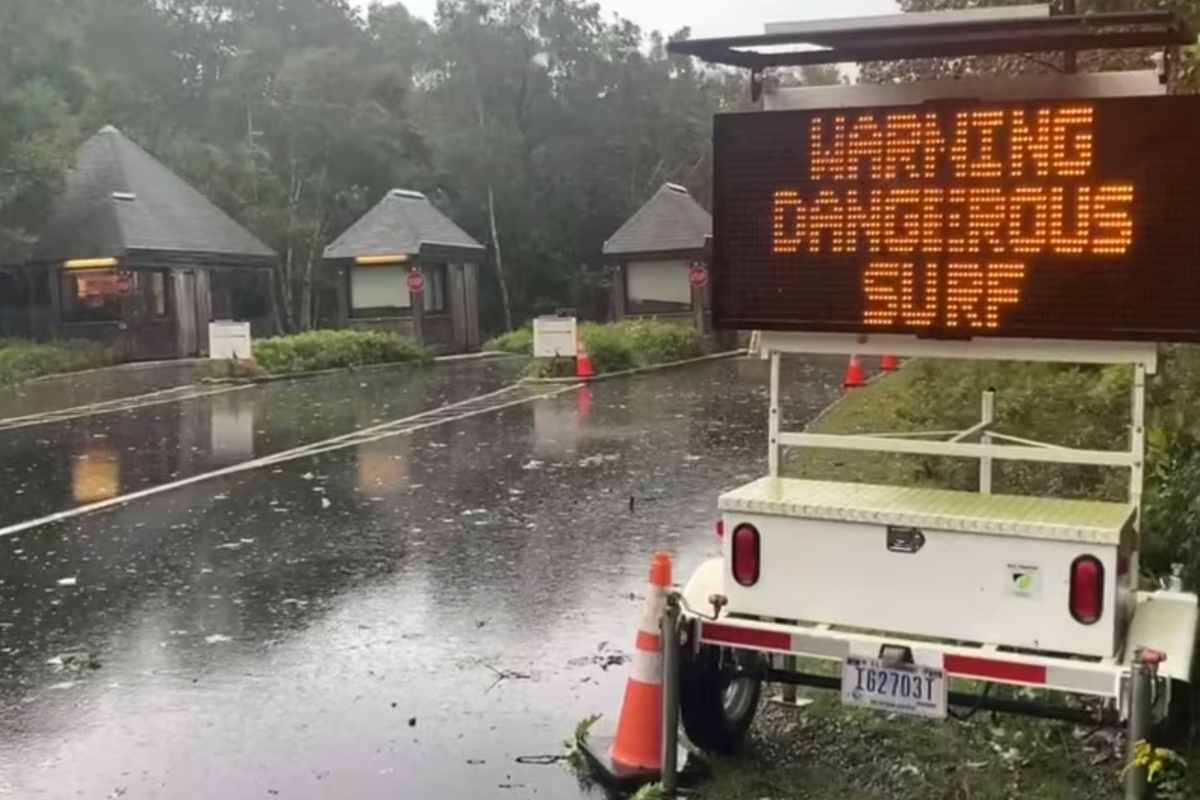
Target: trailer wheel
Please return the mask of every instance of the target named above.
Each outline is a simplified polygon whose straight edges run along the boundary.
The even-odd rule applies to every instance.
[[[1197,696],[1191,684],[1177,679],[1170,679],[1170,699],[1166,715],[1162,720],[1154,725],[1151,732],[1151,739],[1155,745],[1170,747],[1184,745],[1190,742],[1196,707]]]
[[[756,713],[761,692],[760,661],[756,656],[727,656],[722,663],[720,647],[702,646],[695,655],[684,651],[680,666],[680,713],[684,730],[689,740],[700,749],[711,752],[730,753],[736,751],[744,739]]]

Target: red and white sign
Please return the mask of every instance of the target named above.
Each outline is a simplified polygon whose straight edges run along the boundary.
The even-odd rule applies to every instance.
[[[419,294],[423,293],[425,286],[425,279],[421,272],[414,270],[410,270],[407,275],[407,288],[411,294]]]
[[[697,289],[704,288],[708,283],[709,278],[707,269],[702,264],[694,263],[689,267],[689,281],[691,286]]]

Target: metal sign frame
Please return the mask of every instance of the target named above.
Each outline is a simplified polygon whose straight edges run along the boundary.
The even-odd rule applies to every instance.
[[[845,334],[784,333],[761,331],[760,351],[770,362],[769,379],[768,474],[778,478],[783,447],[803,447],[975,459],[979,461],[979,492],[991,494],[993,462],[1003,460],[1110,467],[1130,470],[1129,503],[1137,508],[1135,523],[1140,541],[1145,451],[1145,377],[1157,371],[1157,347],[1156,343],[1013,339],[961,341],[925,340],[903,335],[860,336]],[[895,355],[964,360],[1005,360],[1130,365],[1134,368],[1129,448],[1121,451],[1078,449],[995,432],[995,392],[983,393],[980,422],[965,429],[916,432],[889,432],[865,434],[829,434],[781,430],[780,373],[783,353]]]
[[[1090,341],[986,337],[964,340],[924,339],[904,334],[802,333],[763,331],[759,333],[760,352],[770,360],[769,475],[778,478],[782,447],[808,447],[978,459],[980,492],[990,493],[994,460],[1010,460],[1122,468],[1130,470],[1129,502],[1136,506],[1139,535],[1144,476],[1145,426],[1145,377],[1157,371],[1158,344],[1152,342]],[[964,430],[865,434],[827,434],[782,431],[779,384],[782,353],[886,355],[948,359],[1021,361],[1131,365],[1134,370],[1129,448],[1120,452],[1071,448],[995,432],[995,397],[986,393],[982,399],[980,422]],[[1153,71],[1035,77],[1030,79],[992,79],[929,82],[889,86],[855,86],[767,89],[760,106],[763,111],[860,106],[883,102],[899,104],[952,97],[975,97],[986,100],[1008,99],[1039,91],[1063,97],[1103,97],[1165,94],[1165,88]]]

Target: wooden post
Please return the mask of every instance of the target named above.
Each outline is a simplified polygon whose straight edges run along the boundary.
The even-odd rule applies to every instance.
[[[420,345],[425,345],[424,328],[425,292],[419,294],[410,294],[410,305],[412,316],[412,334],[415,341]],[[413,271],[421,271],[419,264],[413,264],[409,269]]]
[[[479,263],[466,263],[463,267],[465,310],[465,318],[467,335],[466,339],[468,351],[477,351],[481,346],[479,296]]]
[[[467,317],[468,306],[466,294],[465,265],[461,264],[447,264],[447,296],[446,300],[451,318],[454,346],[457,352],[468,352],[468,340]]]
[[[50,302],[50,318],[48,328],[49,338],[53,340],[60,338],[62,327],[62,307],[61,298],[63,269],[53,265],[47,265]]]
[[[624,263],[617,263],[612,269],[611,309],[612,321],[619,321],[625,318],[627,311],[626,286],[625,281],[626,269]]]

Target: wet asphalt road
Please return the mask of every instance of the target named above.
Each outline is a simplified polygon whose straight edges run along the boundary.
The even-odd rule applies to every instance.
[[[441,363],[434,368],[406,366],[382,370],[366,370],[244,387],[206,387],[221,394],[40,425],[0,431],[0,482],[8,501],[0,504],[0,526],[202,473],[491,392],[517,380],[526,362],[521,358]],[[104,375],[103,389],[129,378],[122,372]]]
[[[198,360],[190,360],[180,363],[128,364],[116,369],[48,376],[10,386],[0,386],[0,419],[68,408],[149,393],[198,382],[203,371]]]
[[[0,539],[0,795],[24,798],[385,798],[572,797],[585,792],[563,767],[516,764],[516,756],[559,752],[580,718],[599,711],[613,724],[625,678],[623,666],[608,665],[629,651],[652,550],[676,552],[678,578],[718,550],[712,527],[717,491],[758,476],[765,469],[765,363],[728,360],[621,380],[353,448],[194,485],[113,510]],[[409,414],[408,400],[384,410],[389,389],[371,384],[357,392],[347,381],[341,398],[296,384],[305,401],[275,406],[264,429],[312,441],[313,403],[377,410],[336,417],[360,422]],[[841,362],[818,360],[793,364],[785,373],[785,421],[798,425],[837,396]],[[157,411],[163,444],[137,450],[120,474],[162,483],[178,470],[162,450],[190,446],[175,428],[189,415]],[[26,509],[61,506],[73,461],[46,462],[22,496]],[[486,392],[487,361],[449,367]],[[37,434],[57,442],[90,437],[57,423]],[[426,397],[448,398],[457,390],[442,387]],[[263,420],[254,418],[255,449]]]

